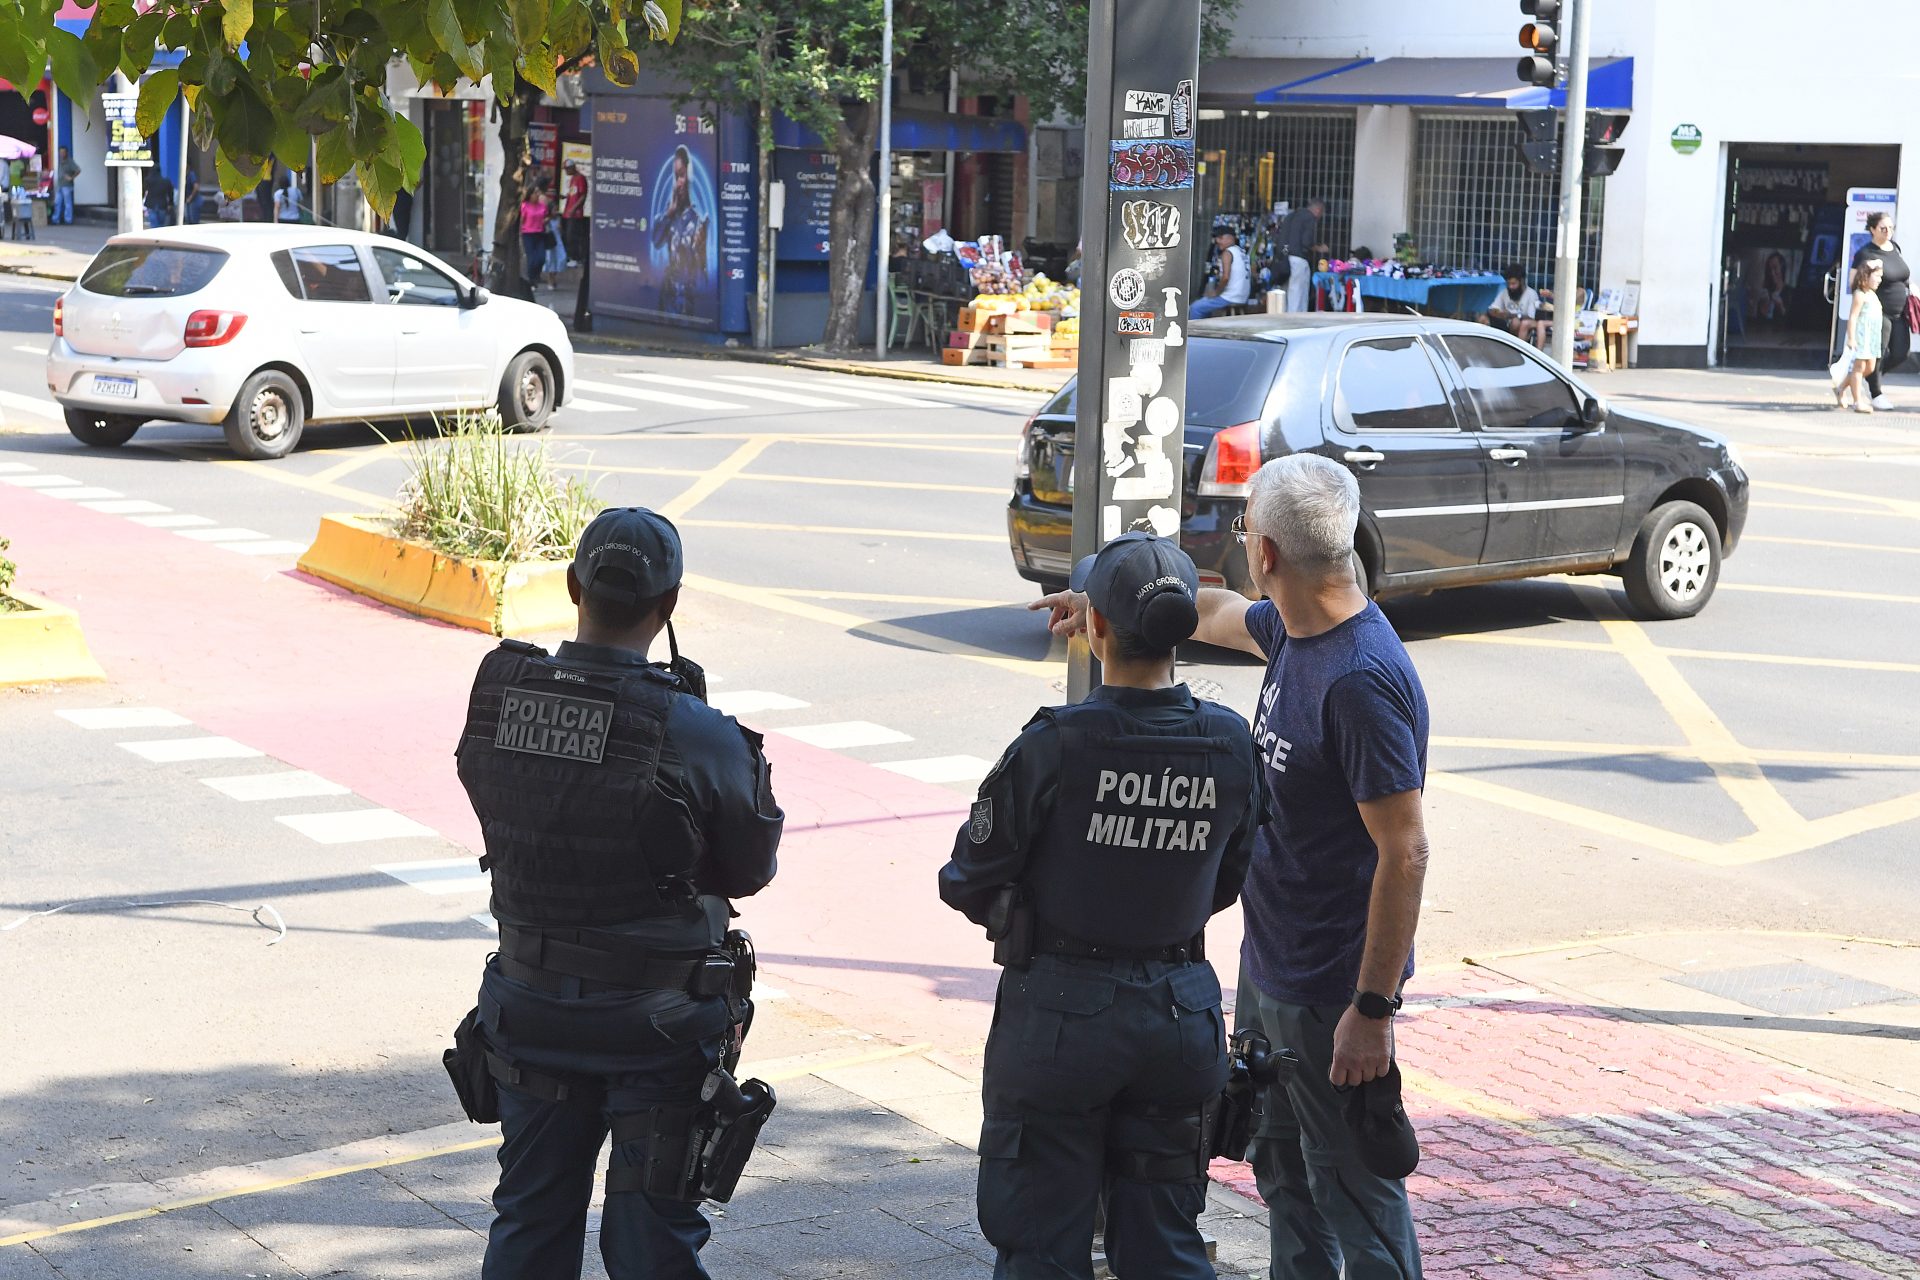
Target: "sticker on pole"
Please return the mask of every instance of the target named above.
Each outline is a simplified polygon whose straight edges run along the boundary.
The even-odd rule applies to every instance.
[[[1161,537],[1174,537],[1180,526],[1179,512],[1173,507],[1160,505],[1150,508],[1147,518],[1154,533]]]
[[[1155,191],[1191,189],[1194,181],[1194,161],[1193,144],[1189,141],[1115,141],[1110,144],[1110,188],[1116,191]]]
[[[1122,311],[1133,311],[1144,303],[1147,293],[1146,281],[1142,273],[1136,268],[1127,267],[1117,270],[1110,279],[1109,296],[1114,306]]]
[[[1141,421],[1143,412],[1143,399],[1141,393],[1130,377],[1109,378],[1109,389],[1105,422],[1110,427],[1126,427]]]
[[[1182,243],[1180,211],[1174,205],[1148,200],[1127,200],[1121,206],[1123,235],[1128,245],[1137,250],[1159,250],[1176,248]]]
[[[1194,80],[1180,80],[1171,98],[1171,136],[1177,139],[1188,139],[1192,137]]]
[[[1128,380],[1143,398],[1157,396],[1164,384],[1164,370],[1162,365],[1153,363],[1136,363],[1131,366]],[[1153,425],[1149,419],[1150,430]]]
[[[1164,438],[1179,428],[1181,416],[1179,407],[1171,398],[1159,397],[1154,399],[1145,407],[1145,426],[1157,438]]]
[[[1168,115],[1171,108],[1171,96],[1165,93],[1134,91],[1127,91],[1124,96],[1124,109],[1127,113],[1163,116]]]
[[[1157,316],[1153,312],[1123,311],[1116,314],[1116,332],[1118,336],[1136,338],[1152,338]]]
[[[1122,123],[1122,136],[1126,139],[1152,139],[1166,137],[1166,120],[1160,117],[1126,118]]]
[[[1160,366],[1165,364],[1165,343],[1163,339],[1137,339],[1129,344],[1128,354],[1130,366],[1136,367],[1145,364]]]

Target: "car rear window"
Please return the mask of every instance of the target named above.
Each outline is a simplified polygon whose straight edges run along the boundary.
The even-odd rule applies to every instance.
[[[322,245],[295,248],[289,251],[291,265],[308,301],[364,303],[373,301],[363,266],[357,252],[352,245]],[[283,283],[286,274],[282,268]]]
[[[215,250],[166,245],[136,244],[110,244],[100,251],[81,278],[80,287],[88,292],[110,297],[176,297],[195,293],[211,282],[228,260],[228,254]]]
[[[1254,341],[1196,338],[1189,345],[1186,424],[1210,428],[1221,428],[1261,419],[1286,343],[1276,340]],[[1042,416],[1076,417],[1077,410],[1077,379],[1069,383],[1039,411]]]

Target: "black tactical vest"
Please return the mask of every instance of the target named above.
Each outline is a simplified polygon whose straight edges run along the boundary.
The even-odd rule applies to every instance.
[[[690,873],[704,850],[702,836],[686,806],[655,785],[668,713],[677,692],[672,677],[657,668],[610,669],[565,664],[538,648],[508,641],[482,660],[457,756],[458,772],[482,825],[496,916],[528,925],[613,925],[680,912],[682,903],[657,887],[661,881]]]
[[[1033,847],[1027,882],[1039,923],[1082,941],[1112,947],[1149,948],[1184,944],[1201,931],[1210,917],[1223,848],[1253,803],[1258,776],[1250,733],[1244,721],[1227,709],[1199,700],[1189,721],[1177,726],[1149,725],[1111,703],[1089,702],[1046,711],[1060,733],[1061,773],[1050,818]]]

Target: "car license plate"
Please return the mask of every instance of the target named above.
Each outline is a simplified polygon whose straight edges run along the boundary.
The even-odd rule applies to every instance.
[[[136,398],[138,389],[137,379],[127,377],[95,375],[92,382],[94,394],[99,395],[130,399]]]

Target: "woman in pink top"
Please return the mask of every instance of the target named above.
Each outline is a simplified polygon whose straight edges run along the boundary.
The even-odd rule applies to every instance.
[[[537,286],[545,265],[548,238],[547,227],[549,208],[539,174],[534,173],[523,193],[520,207],[521,231],[526,278],[530,290]]]

